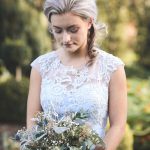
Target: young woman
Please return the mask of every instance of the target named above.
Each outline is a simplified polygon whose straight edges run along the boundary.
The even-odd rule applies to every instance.
[[[96,24],[97,12],[96,4],[95,0],[46,0],[44,6],[44,12],[46,15],[50,24],[50,29],[59,45],[59,48],[44,55],[40,56],[31,63],[32,69],[30,79],[30,84],[27,109],[27,129],[33,125],[31,119],[36,112],[41,110],[45,112],[51,111],[55,111],[58,115],[62,115],[68,112],[88,111],[91,114],[88,122],[92,129],[96,131],[106,144],[106,150],[115,150],[119,144],[123,136],[125,128],[127,113],[127,101],[126,78],[124,68],[124,63],[119,58],[99,49],[94,46],[96,34],[99,32]],[[106,134],[105,132],[106,122],[109,117],[110,127]],[[97,145],[96,149],[101,150],[101,148]]]

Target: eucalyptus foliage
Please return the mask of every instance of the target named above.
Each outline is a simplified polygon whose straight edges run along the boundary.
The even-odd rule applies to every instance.
[[[76,113],[66,113],[65,115],[59,116],[58,114],[54,113],[48,113],[39,112],[33,120],[35,124],[30,130],[25,128],[19,130],[15,136],[15,140],[20,142],[20,146],[22,150],[49,150],[47,149],[54,150],[94,150],[97,144],[103,148],[105,147],[105,143],[103,141],[96,132],[93,131],[88,124],[88,113],[84,113],[80,112]]]

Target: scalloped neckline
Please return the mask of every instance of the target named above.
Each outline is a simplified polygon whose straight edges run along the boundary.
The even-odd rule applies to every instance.
[[[79,71],[82,70],[84,70],[85,68],[89,68],[88,67],[87,63],[82,65],[79,67],[75,67],[72,65],[67,65],[63,64],[61,60],[60,59],[59,55],[57,54],[59,53],[55,51],[55,54],[56,58],[61,66],[64,68],[70,69],[73,70],[71,69]]]

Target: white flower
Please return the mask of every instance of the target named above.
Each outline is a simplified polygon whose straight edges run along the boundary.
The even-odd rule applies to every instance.
[[[60,127],[54,126],[53,129],[57,134],[60,134],[70,129],[66,127]]]

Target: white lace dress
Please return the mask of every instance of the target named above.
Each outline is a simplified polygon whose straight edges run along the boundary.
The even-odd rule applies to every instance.
[[[108,113],[108,88],[111,75],[117,68],[119,66],[124,64],[119,58],[101,50],[100,49],[99,55],[97,60],[92,67],[83,66],[79,69],[75,68],[72,66],[66,66],[62,64],[56,51],[53,51],[41,56],[40,56],[31,63],[31,66],[38,70],[42,78],[40,98],[42,107],[44,112],[54,111],[61,116],[67,112],[77,112],[82,111],[89,112],[90,117],[88,122],[91,126],[99,135],[102,139],[105,135],[105,129],[107,121]]]

